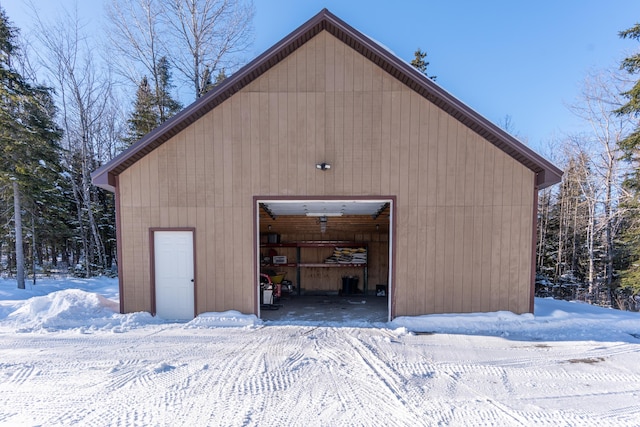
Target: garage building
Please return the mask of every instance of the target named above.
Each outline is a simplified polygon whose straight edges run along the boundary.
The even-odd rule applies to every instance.
[[[509,310],[516,313],[532,312],[537,198],[538,190],[559,182],[562,171],[476,112],[394,54],[325,9],[261,55],[94,173],[93,184],[115,192],[121,312],[148,311],[167,318],[188,319],[204,312],[237,311],[261,314],[260,273],[267,269],[285,273],[295,288],[294,297],[322,293],[359,293],[364,297],[385,291],[389,317],[437,313]]]

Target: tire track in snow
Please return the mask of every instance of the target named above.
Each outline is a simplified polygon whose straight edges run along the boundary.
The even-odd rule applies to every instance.
[[[276,353],[284,360],[282,369],[288,369],[287,364],[301,374],[285,391],[271,385],[269,392],[271,402],[263,414],[252,414],[252,422],[245,425],[300,425],[297,421],[311,413],[315,414],[315,419],[322,420],[323,425],[363,425],[363,420],[370,419],[371,405],[376,405],[376,412],[382,414],[392,414],[398,408],[388,404],[370,379],[353,367],[353,353],[345,350],[345,329],[321,327],[306,331],[295,338],[283,336],[283,341],[274,341],[274,350],[267,353],[265,360],[269,363],[277,361]],[[370,425],[398,425],[397,417],[383,417]],[[265,413],[272,414],[265,419]],[[276,333],[273,328],[268,328]],[[366,384],[363,388],[363,380]]]
[[[478,388],[471,387],[461,374],[460,369],[459,371],[456,366],[456,370],[446,369],[442,371],[443,374],[450,377],[452,381],[457,387],[464,388],[474,395],[480,398],[480,401],[485,403],[495,408],[495,411],[489,411],[486,413],[491,415],[491,421],[499,422],[502,420],[510,421],[512,425],[527,426],[529,423],[526,417],[522,417],[518,412],[513,410],[509,407],[494,399],[482,392],[480,392]]]
[[[143,370],[147,363],[147,361],[143,359],[132,359],[128,360],[119,360],[117,365],[108,370],[109,377],[105,386],[107,390],[115,391],[123,389],[131,384],[135,384],[138,377]]]
[[[640,420],[640,406],[636,405],[634,406],[627,406],[608,411],[602,414],[604,418],[611,418],[617,420],[619,420],[621,424],[631,423],[633,422],[638,423],[638,420]]]
[[[39,375],[39,371],[36,367],[31,364],[15,364],[7,369],[12,372],[6,382],[8,387],[18,387],[22,385],[31,380],[35,376]],[[3,365],[3,370],[6,369]]]
[[[245,394],[255,402],[254,408],[245,414],[243,425],[294,425],[302,414],[301,410],[309,407],[300,406],[297,397],[305,396],[308,390],[304,390],[313,382],[315,370],[318,360],[314,355],[309,355],[309,347],[314,345],[314,339],[307,334],[288,334],[290,328],[276,327],[269,327],[267,331],[270,335],[266,341],[263,357],[255,359],[251,371],[255,374],[246,376],[238,384],[240,394]],[[270,414],[269,419],[264,419],[265,414]]]
[[[361,384],[361,376],[351,368],[349,360],[351,354],[344,351],[343,330],[327,327],[316,327],[305,331],[292,345],[302,349],[302,356],[299,349],[292,348],[293,354],[291,359],[301,374],[300,379],[288,393],[300,399],[284,399],[271,410],[283,414],[278,418],[269,420],[278,425],[296,425],[298,420],[310,413],[315,414],[314,418],[321,420],[324,425],[363,425],[361,420],[367,420],[366,408],[371,408],[372,402],[377,402]]]
[[[333,386],[328,389],[333,392],[325,394],[324,400],[333,403],[322,409],[320,416],[324,418],[338,417],[335,422],[345,425],[356,425],[357,419],[366,419],[366,409],[374,401],[383,412],[390,411],[393,406],[385,397],[384,393],[380,393],[371,382],[371,375],[363,376],[359,369],[353,366],[349,358],[355,356],[349,352],[345,352],[345,343],[349,342],[352,330],[332,328],[326,331],[327,335],[317,342],[317,351],[321,356],[322,366],[326,366],[327,376]],[[381,425],[388,424],[381,420]]]
[[[421,337],[416,341],[408,335],[392,336],[382,331],[324,327],[313,329],[272,326],[259,330],[203,330],[155,333],[146,339],[133,334],[78,336],[32,336],[2,341],[17,350],[0,352],[0,389],[7,388],[12,377],[21,385],[0,393],[0,406],[14,411],[0,410],[0,425],[41,425],[70,424],[91,426],[118,425],[300,425],[299,419],[318,425],[521,425],[520,417],[537,426],[575,425],[620,426],[637,424],[640,410],[632,401],[639,392],[640,375],[633,366],[635,350],[619,346],[585,344],[554,350],[492,347],[501,360],[476,360],[473,340],[468,345],[469,357],[465,359],[466,344],[453,352],[451,342],[444,338],[440,346],[433,338]],[[620,394],[620,407],[599,409],[596,403],[602,395],[616,393]],[[611,347],[603,363],[580,365],[566,363],[570,358],[598,358]],[[537,383],[540,394],[524,400],[515,393]],[[584,402],[584,409],[563,410],[563,400]],[[632,363],[628,372],[610,368],[622,360]],[[27,354],[34,373],[29,374],[23,355]],[[26,386],[40,391],[26,395]],[[143,381],[135,382],[135,375],[147,376]],[[443,360],[442,355],[463,361]],[[540,363],[546,356],[547,367]],[[450,385],[451,394],[444,393]]]
[[[495,407],[495,410],[486,412],[486,419],[498,424],[507,422],[511,425],[530,425],[534,419],[536,425],[557,425],[559,419],[583,424],[587,419],[590,425],[594,419],[602,418],[602,425],[616,425],[590,411],[590,404],[585,404],[586,411],[540,410],[536,403],[545,400],[557,403],[565,399],[572,401],[578,399],[593,398],[593,403],[597,402],[599,397],[618,393],[628,395],[629,391],[612,391],[610,387],[614,377],[622,384],[633,384],[627,376],[615,374],[602,374],[598,372],[587,373],[581,372],[569,372],[563,369],[548,371],[541,369],[527,369],[520,367],[509,366],[502,368],[493,365],[473,364],[439,363],[436,369],[438,376],[447,375],[454,386],[449,387],[450,399],[466,402],[463,408],[459,403],[456,411],[464,413],[466,407],[474,401],[483,402],[487,405]],[[540,399],[531,394],[524,400],[519,398],[511,385],[513,381],[535,383],[538,377],[545,377],[538,382],[545,386],[540,388]],[[578,378],[578,383],[592,381],[593,389],[602,391],[590,393],[581,392],[575,395],[567,394],[567,384],[575,384]],[[558,394],[548,388],[550,378],[556,379],[558,386]],[[501,387],[494,390],[491,397],[486,391],[492,390],[491,385],[495,387],[501,383]],[[473,409],[469,415],[477,417],[478,409]],[[637,386],[631,385],[629,387],[638,391]],[[455,393],[451,393],[455,388],[459,389]],[[529,410],[522,410],[525,406]],[[599,384],[605,387],[600,389]],[[461,391],[466,389],[466,394]]]
[[[112,408],[105,409],[113,415],[114,425],[172,425],[209,425],[217,406],[225,406],[219,399],[212,398],[216,385],[216,366],[203,362],[203,352],[212,351],[212,347],[228,356],[224,359],[237,360],[237,356],[224,347],[224,342],[211,344],[209,337],[205,335],[188,337],[158,337],[159,347],[150,349],[145,353],[137,349],[137,355],[149,356],[118,364],[110,370],[112,375],[116,375],[109,388],[113,391]],[[103,425],[104,421],[97,420],[94,425]],[[133,413],[130,408],[146,408],[141,411],[136,409]],[[175,419],[177,413],[182,415],[180,419]],[[149,413],[154,413],[155,417],[149,417]]]
[[[350,347],[350,335],[354,333],[353,329],[339,328],[321,328],[308,338],[312,341],[313,355],[317,359],[313,365],[313,370],[309,373],[311,382],[318,384],[318,389],[310,385],[312,396],[306,401],[311,402],[311,408],[316,411],[318,419],[326,420],[326,425],[362,425],[362,420],[370,419],[370,413],[372,406],[376,407],[376,412],[380,415],[375,424],[380,425],[411,425],[407,423],[402,423],[398,416],[402,412],[379,386],[379,382],[370,371],[363,371],[358,363],[354,366],[353,360],[356,355]],[[310,392],[306,389],[305,395]]]
[[[381,389],[385,391],[386,399],[382,396],[389,406],[389,410],[393,413],[402,413],[401,420],[409,425],[414,423],[423,415],[425,410],[429,410],[430,408],[425,408],[424,403],[422,407],[416,406],[414,402],[407,401],[409,379],[400,372],[394,369],[394,365],[388,358],[382,359],[380,354],[374,350],[372,346],[364,342],[361,338],[348,335],[349,341],[358,358],[359,363],[366,369],[370,371],[372,377],[376,379],[381,387],[373,387],[379,392],[374,395],[369,397],[375,399]],[[376,398],[380,401],[380,396]]]
[[[424,402],[431,402],[432,398],[431,391],[437,389],[438,379],[438,374],[434,369],[432,363],[426,360],[419,362],[407,362],[403,360],[390,361],[388,365],[398,372],[405,381],[404,397],[408,404],[420,409],[421,412],[429,409],[429,405]]]
[[[486,362],[489,363],[504,366],[508,365],[532,368],[547,367],[552,364],[564,363],[571,360],[586,359],[590,358],[595,359],[602,358],[609,359],[620,356],[640,353],[640,346],[631,344],[618,344],[610,346],[597,346],[599,347],[587,346],[569,347],[559,355],[554,355],[550,357],[549,353],[551,349],[563,348],[567,346],[549,343],[544,346],[515,346],[514,349],[523,349],[527,351],[525,355],[513,358],[507,358]]]
[[[547,372],[544,368],[549,368],[549,356],[538,350],[540,357],[519,357],[470,364],[450,362],[433,362],[433,357],[428,357],[432,349],[435,354],[442,353],[441,347],[447,347],[447,341],[436,346],[424,342],[425,338],[407,335],[399,339],[417,346],[411,345],[418,357],[405,367],[401,362],[394,363],[395,370],[401,373],[408,371],[414,374],[413,380],[417,380],[423,386],[408,390],[406,398],[412,402],[419,396],[428,396],[434,394],[438,396],[448,395],[447,401],[436,398],[442,407],[451,407],[451,401],[455,402],[455,413],[459,415],[467,413],[470,419],[478,419],[479,411],[483,414],[480,418],[487,421],[487,424],[508,425],[537,424],[558,426],[558,420],[572,420],[579,424],[588,420],[590,425],[595,417],[593,413],[584,414],[559,411],[539,410],[529,402],[521,401],[514,395],[517,389],[513,382],[532,381],[539,375],[545,376],[541,384],[547,384],[551,378],[563,384],[573,381],[580,376],[591,381],[600,381],[605,385],[613,380],[623,385],[633,383],[627,374],[600,375],[596,372],[577,374],[561,367],[566,360],[563,353],[550,364],[558,369]],[[465,416],[458,417],[447,411],[426,411],[427,419],[448,424],[466,424]],[[629,349],[625,344],[612,353],[619,354],[634,353],[636,349]],[[488,399],[484,393],[476,393],[475,386],[480,390],[491,390],[492,399]],[[512,401],[532,411],[515,409],[511,405]],[[485,402],[484,407],[495,407],[491,410],[482,409],[475,401]],[[584,348],[571,351],[584,355]],[[601,425],[612,425],[616,424],[605,421]],[[607,347],[597,349],[606,353]],[[541,390],[543,394],[550,390]]]
[[[193,370],[180,359],[190,359],[190,353],[201,357],[202,353],[198,351],[203,345],[196,343],[184,343],[185,339],[163,337],[153,340],[160,342],[159,346],[150,345],[146,348],[121,348],[117,355],[124,358],[104,369],[106,378],[102,381],[95,399],[98,411],[103,414],[107,412],[114,425],[158,425],[158,418],[150,418],[144,411],[162,415],[160,419],[171,420],[171,408],[180,410],[183,402],[189,402],[188,390]],[[83,420],[83,425],[104,425],[104,418],[88,416]],[[138,358],[126,360],[128,354],[135,354]],[[101,403],[105,400],[105,392],[108,396],[108,406]],[[196,340],[202,339],[196,336]]]
[[[373,401],[380,404],[377,408],[381,414],[394,414],[383,422],[384,416],[379,420],[380,424],[397,425],[413,425],[429,420],[430,426],[439,423],[448,424],[452,418],[451,401],[458,402],[461,398],[458,390],[463,377],[458,381],[446,375],[434,371],[434,363],[419,352],[413,356],[419,358],[421,362],[413,362],[422,366],[421,371],[426,374],[420,377],[422,381],[415,381],[415,376],[402,374],[405,368],[397,368],[405,362],[392,359],[399,353],[392,351],[387,352],[393,357],[386,357],[383,351],[375,351],[373,346],[359,337],[346,334],[346,338],[357,357],[358,370],[369,373],[366,376],[369,382],[367,387],[357,386],[358,390],[372,390],[371,393],[362,394],[363,399],[359,401],[364,408],[370,408]],[[494,411],[493,419],[498,420],[502,426],[511,419],[500,411]],[[460,408],[456,407],[455,412],[464,411],[464,405]],[[362,412],[363,419],[367,419],[367,413]],[[407,352],[407,356],[411,356],[412,349]],[[445,401],[437,397],[445,395]],[[354,417],[360,414],[354,410]],[[462,403],[467,398],[462,397]],[[474,414],[469,411],[469,417]],[[339,348],[346,348],[343,344]]]
[[[186,416],[178,421],[183,425],[240,425],[242,416],[234,406],[237,401],[232,388],[237,381],[234,370],[238,366],[246,366],[249,359],[253,356],[247,349],[252,343],[252,339],[248,339],[244,330],[235,338],[240,341],[247,340],[239,352],[235,353],[225,346],[226,339],[211,345],[192,347],[184,350],[179,359],[192,362],[170,372],[176,376],[171,387],[163,394],[157,396],[158,405],[167,404],[178,412]],[[203,351],[216,353],[215,359],[218,363],[202,363],[202,357]],[[224,356],[219,358],[220,353]]]
[[[239,351],[229,352],[227,357],[216,355],[217,364],[208,366],[207,370],[202,372],[198,387],[204,394],[208,403],[206,412],[201,414],[203,418],[209,418],[208,425],[245,425],[254,413],[262,413],[266,405],[264,395],[268,395],[268,385],[263,375],[264,371],[264,365],[260,355],[261,351],[251,351],[256,346],[264,347],[268,334],[255,335],[244,331],[240,331],[234,339],[241,342]],[[242,406],[248,408],[241,414],[235,406],[238,401],[245,403],[250,400],[251,404]],[[215,348],[224,352],[224,343]],[[255,381],[252,377],[258,377]]]

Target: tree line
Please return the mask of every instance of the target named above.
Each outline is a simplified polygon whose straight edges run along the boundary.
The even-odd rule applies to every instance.
[[[640,309],[640,132],[638,117],[640,113],[640,84],[636,79],[640,69],[640,54],[635,54],[623,60],[619,67],[591,74],[585,79],[581,96],[570,108],[587,126],[588,131],[575,135],[569,135],[556,142],[551,149],[552,157],[564,170],[563,179],[557,187],[543,190],[539,195],[536,270],[537,274],[536,291],[539,296],[550,296],[579,299],[596,304],[634,310]],[[640,41],[640,25],[619,33],[621,38]]]
[[[0,273],[16,277],[19,288],[25,288],[25,277],[36,278],[36,272],[63,271],[88,277],[97,274],[115,274],[116,257],[114,203],[113,195],[91,185],[90,174],[148,132],[174,115],[182,108],[181,100],[197,99],[226,77],[226,70],[233,70],[244,61],[242,54],[252,42],[253,4],[240,0],[111,0],[106,7],[107,24],[103,31],[97,31],[79,18],[77,12],[67,11],[54,18],[40,16],[35,8],[31,12],[34,24],[26,38],[0,6]]]

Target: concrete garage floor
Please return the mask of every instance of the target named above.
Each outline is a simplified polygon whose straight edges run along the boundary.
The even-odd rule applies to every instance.
[[[384,323],[388,322],[388,301],[386,297],[382,297],[358,295],[339,296],[335,295],[308,295],[294,296],[284,296],[280,301],[281,307],[277,310],[272,310],[261,308],[261,319],[267,322],[294,324],[307,324],[311,323],[321,325],[345,324]]]

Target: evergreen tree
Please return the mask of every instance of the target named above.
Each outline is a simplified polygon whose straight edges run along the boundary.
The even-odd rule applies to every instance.
[[[224,69],[223,69],[221,70],[220,70],[217,76],[213,85],[216,86],[223,82],[227,77],[226,73]]]
[[[623,227],[624,231],[620,243],[620,256],[619,258],[621,274],[621,287],[632,290],[633,294],[640,294],[640,263],[637,261],[640,260],[640,218],[636,215],[626,215],[623,221]],[[640,204],[636,198],[631,198],[623,204],[623,209],[629,212],[640,211]]]
[[[128,134],[123,141],[129,145],[140,139],[145,135],[180,111],[182,107],[180,103],[171,97],[170,90],[172,87],[168,61],[165,56],[158,61],[157,70],[159,78],[157,87],[153,90],[146,76],[142,78],[136,93],[136,99],[134,103],[134,109],[128,121],[129,128]]]
[[[638,115],[640,112],[640,80],[634,84],[632,88],[624,93],[628,100],[629,101],[617,110],[621,114],[631,114]],[[640,53],[637,53],[624,59],[621,64],[621,68],[631,74],[638,74],[640,71]],[[640,42],[640,24],[637,24],[632,27],[619,33],[619,36],[624,39],[633,39]]]
[[[57,185],[60,175],[60,148],[58,144],[62,133],[53,120],[55,110],[50,91],[42,86],[34,86],[27,82],[13,66],[12,61],[18,53],[16,41],[18,30],[11,25],[5,12],[0,7],[0,187],[12,191],[14,204],[13,221],[14,225],[16,272],[18,288],[24,288],[24,251],[22,223],[23,209],[27,204],[45,206],[40,195],[59,192]]]
[[[151,131],[161,123],[156,103],[156,99],[145,75],[141,81],[136,92],[136,99],[134,105],[134,110],[128,120],[129,128],[128,134],[124,141],[129,145],[138,140]]]
[[[155,91],[155,102],[158,108],[159,123],[163,123],[182,109],[182,105],[170,96],[170,91],[173,87],[171,80],[171,76],[168,59],[164,56],[159,59],[157,66],[158,77],[158,86]]]
[[[615,111],[621,115],[640,116],[640,80],[634,84],[632,88],[622,94],[628,101]],[[640,128],[639,126],[626,137],[619,144],[625,155],[625,159],[638,164],[640,161]],[[640,52],[624,59],[621,65],[621,69],[625,70],[631,75],[640,73]],[[640,168],[635,168],[634,172],[628,177],[625,184],[630,189],[635,193],[638,194],[640,190]],[[620,32],[620,38],[633,39],[640,42],[640,24],[637,24],[631,28]]]
[[[638,214],[640,206],[640,127],[636,127],[630,134],[619,143],[625,159],[633,164],[631,171],[625,179],[624,184],[628,191],[630,196],[623,204],[625,215],[623,221],[625,225],[621,243],[621,274],[622,278],[621,285],[626,288],[633,289],[633,293],[640,293],[640,215]],[[635,117],[640,116],[640,79],[631,88],[622,94],[628,101],[615,111],[619,114]],[[623,59],[620,68],[632,75],[640,74],[640,52]],[[619,33],[620,38],[640,41],[640,23]]]
[[[429,76],[427,72],[427,67],[429,66],[429,62],[425,61],[426,57],[427,57],[427,53],[418,48],[414,53],[415,57],[411,62],[412,67],[413,66],[426,76],[432,80],[436,82],[437,76]]]
[[[214,82],[212,79],[212,72],[210,68],[206,67],[204,71],[203,76],[204,85],[202,90],[202,94],[206,93],[224,81],[227,77],[224,69],[221,69],[216,76]]]

